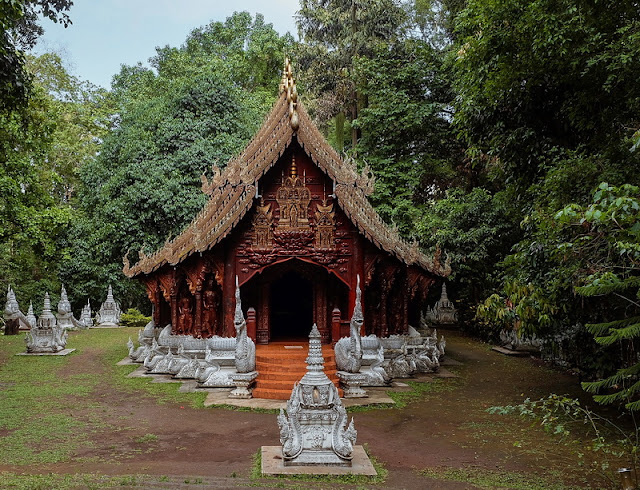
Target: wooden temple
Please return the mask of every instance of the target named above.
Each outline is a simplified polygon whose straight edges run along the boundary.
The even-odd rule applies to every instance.
[[[416,244],[409,244],[381,219],[366,198],[373,190],[373,179],[367,168],[359,172],[353,162],[344,161],[326,141],[297,99],[296,85],[287,62],[280,88],[280,96],[260,129],[244,151],[221,171],[215,167],[212,181],[203,176],[203,189],[210,197],[208,203],[183,232],[149,257],[140,251],[140,261],[133,266],[124,258],[124,274],[144,281],[157,327],[172,325],[172,334],[188,334],[202,338],[234,335],[235,281],[238,276],[249,336],[259,345],[279,340],[307,340],[313,323],[317,324],[323,343],[333,343],[348,333],[349,319],[354,306],[357,277],[361,277],[362,301],[365,319],[363,334],[389,335],[406,333],[409,325],[418,326],[421,306],[431,285],[451,272],[447,265],[422,253]]]

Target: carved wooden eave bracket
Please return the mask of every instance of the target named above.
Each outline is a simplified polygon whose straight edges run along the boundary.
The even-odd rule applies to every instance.
[[[384,223],[367,199],[374,189],[374,178],[367,165],[360,172],[352,159],[343,160],[340,156],[328,143],[312,121],[298,98],[295,82],[291,73],[291,64],[287,61],[283,73],[280,95],[261,127],[240,155],[230,161],[223,171],[214,166],[212,179],[202,176],[202,190],[209,196],[209,200],[202,210],[185,230],[152,255],[141,254],[137,263],[131,266],[127,255],[123,260],[123,271],[127,277],[149,274],[165,265],[175,266],[193,254],[209,250],[221,241],[240,221],[255,204],[257,183],[279,160],[295,139],[312,161],[334,182],[336,202],[363,235],[377,247],[395,256],[407,265],[415,265],[440,276],[446,276],[452,271],[447,262],[441,263],[438,257],[428,257],[418,249],[417,244],[412,245],[403,240],[396,231]]]

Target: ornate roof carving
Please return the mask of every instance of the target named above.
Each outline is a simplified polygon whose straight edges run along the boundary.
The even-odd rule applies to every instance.
[[[150,273],[165,265],[177,265],[192,254],[209,250],[223,239],[239,222],[253,206],[256,194],[256,186],[260,178],[274,166],[295,138],[305,152],[319,168],[335,182],[336,202],[366,239],[379,248],[393,255],[406,264],[418,266],[440,276],[447,276],[451,271],[448,262],[442,263],[438,257],[428,257],[413,245],[402,239],[396,231],[385,224],[366,198],[373,190],[373,177],[368,166],[359,173],[354,161],[344,161],[328,143],[314,124],[297,97],[289,64],[284,71],[280,95],[262,126],[241,154],[230,162],[222,172],[215,169],[211,182],[203,177],[203,191],[210,195],[209,201],[186,229],[152,255],[141,254],[139,262],[131,266],[126,256],[123,260],[125,275],[129,277]]]

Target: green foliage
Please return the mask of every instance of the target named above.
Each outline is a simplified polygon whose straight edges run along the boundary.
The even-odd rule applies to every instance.
[[[129,308],[126,313],[121,314],[120,321],[120,326],[139,328],[137,329],[144,328],[151,320],[151,316],[145,316],[138,310],[134,308]]]
[[[552,351],[562,353],[562,363],[575,364],[588,373],[606,373],[615,367],[620,354],[584,338],[582,325],[604,320],[609,310],[619,308],[618,299],[609,305],[590,296],[575,302],[574,283],[583,284],[588,262],[587,254],[575,254],[561,244],[574,241],[572,232],[555,219],[557,211],[572,203],[588,203],[590,190],[604,180],[617,185],[634,180],[634,170],[640,165],[639,154],[633,148],[638,125],[638,61],[640,14],[634,2],[536,1],[532,2],[471,0],[456,14],[454,43],[448,57],[455,97],[453,123],[466,147],[467,164],[493,194],[502,196],[510,217],[510,236],[495,258],[502,287],[480,310],[481,315],[496,322],[495,327],[525,321],[525,329],[542,335]],[[483,282],[487,276],[478,268]],[[514,290],[529,293],[514,295]],[[522,313],[530,320],[520,319]]]
[[[592,438],[589,444],[580,443],[579,457],[583,459],[584,455],[583,451],[589,451],[599,455],[595,469],[608,479],[613,486],[618,485],[618,478],[614,470],[623,464],[635,469],[638,469],[638,454],[640,432],[637,426],[631,430],[582,406],[578,400],[553,394],[545,398],[533,401],[527,398],[521,405],[492,407],[486,411],[503,415],[515,414],[535,420],[548,432],[569,441],[576,436],[582,437],[581,433],[585,433]]]
[[[607,311],[608,315],[621,317],[620,319],[586,325],[599,344],[605,346],[619,345],[622,356],[616,372],[599,381],[583,383],[583,387],[592,394],[608,389],[610,393],[594,395],[595,399],[602,403],[625,402],[628,409],[640,411],[640,364],[637,360],[638,344],[640,340],[640,226],[640,188],[627,184],[617,187],[602,182],[594,192],[592,204],[583,207],[576,204],[569,205],[556,215],[557,221],[574,231],[571,240],[558,246],[561,251],[580,261],[581,284],[575,291],[583,297],[596,298],[601,295],[609,298]]]
[[[0,263],[0,269],[3,285],[13,284],[21,301],[32,299],[39,301],[47,290],[51,292],[60,290],[57,274],[61,258],[67,254],[67,248],[61,241],[75,216],[71,201],[78,183],[77,169],[97,153],[98,142],[107,130],[108,119],[107,98],[104,92],[69,75],[60,57],[53,54],[46,54],[39,57],[28,57],[26,66],[33,78],[30,98],[25,106],[8,112],[0,112],[0,157],[5,163],[0,170],[0,189],[4,198],[0,202],[0,251],[5,260]],[[80,303],[85,299],[83,295],[75,299]]]
[[[477,317],[487,323],[487,327],[493,329],[495,338],[501,330],[516,330],[519,336],[531,338],[535,336],[542,336],[550,330],[552,319],[557,310],[557,306],[547,298],[531,283],[525,285],[514,282],[509,282],[504,287],[504,297],[497,294],[493,294],[477,307]]]
[[[297,18],[298,28],[303,41],[298,47],[297,57],[305,87],[303,94],[312,101],[310,105],[322,125],[339,114],[337,130],[340,134],[343,130],[342,124],[345,120],[352,121],[359,116],[359,110],[367,105],[365,98],[360,92],[360,88],[354,79],[354,63],[357,57],[374,58],[373,52],[380,41],[393,45],[402,34],[408,16],[398,0],[367,0],[362,2],[315,0],[301,0]],[[352,147],[358,141],[358,129],[354,126],[352,130]],[[339,151],[343,150],[343,146],[338,146]]]
[[[470,155],[480,164],[482,157],[488,157],[487,164],[498,167],[512,179],[529,182],[543,171],[547,154],[555,147],[618,152],[621,147],[628,148],[628,144],[621,145],[631,134],[639,107],[637,97],[640,42],[640,13],[633,1],[595,3],[571,0],[556,1],[542,0],[532,2],[471,0],[457,18],[458,42],[451,56],[454,73],[454,84],[458,93],[455,123],[470,146]]]
[[[70,0],[12,0],[0,3],[0,112],[10,112],[23,106],[30,96],[31,84],[31,78],[24,67],[25,58],[23,50],[31,48],[35,45],[38,37],[45,32],[39,24],[40,19],[47,18],[54,22],[62,22],[66,28],[71,22],[67,12],[74,3]]]
[[[453,271],[452,278],[459,289],[460,298],[473,304],[479,302],[496,283],[496,264],[509,250],[511,245],[519,235],[519,230],[514,230],[512,210],[502,194],[493,195],[485,189],[478,187],[468,192],[458,189],[447,190],[444,198],[432,202],[425,206],[423,215],[417,227],[422,242],[430,252],[435,252],[438,248],[444,251],[450,259]]]
[[[354,75],[360,94],[367,102],[352,125],[362,133],[353,154],[362,156],[372,170],[376,180],[372,202],[386,222],[394,222],[405,236],[416,235],[415,224],[421,214],[419,206],[439,195],[456,179],[455,166],[462,153],[451,131],[448,110],[448,105],[452,95],[442,67],[442,54],[423,41],[408,39],[389,43],[378,43],[370,57],[361,56],[354,60]]]

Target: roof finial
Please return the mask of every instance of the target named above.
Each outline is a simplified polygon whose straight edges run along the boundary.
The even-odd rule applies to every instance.
[[[292,154],[292,160],[290,172],[290,176],[293,178],[296,178],[297,176],[297,167],[295,159],[295,154]]]

